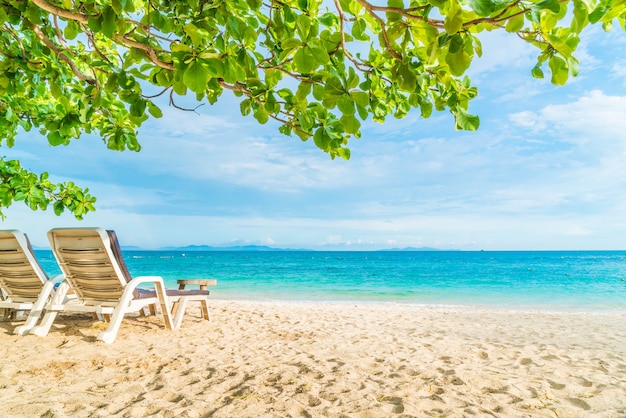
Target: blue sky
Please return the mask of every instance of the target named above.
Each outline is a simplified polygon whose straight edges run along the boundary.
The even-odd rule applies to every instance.
[[[416,111],[403,120],[390,119],[383,125],[370,122],[363,124],[362,139],[351,141],[351,160],[332,160],[310,142],[280,135],[276,124],[258,125],[254,119],[240,117],[238,100],[226,93],[216,105],[199,107],[198,115],[163,106],[164,117],[145,124],[139,137],[143,147],[141,153],[108,151],[99,138],[86,136],[66,147],[49,147],[45,139],[32,133],[19,135],[14,148],[1,150],[9,158],[20,158],[24,166],[37,172],[48,171],[54,181],[74,180],[98,196],[97,211],[78,223],[68,213],[58,218],[52,211],[32,212],[20,203],[8,209],[2,227],[20,229],[28,233],[35,245],[47,245],[46,230],[62,226],[99,226],[117,230],[122,244],[151,248],[192,244],[225,245],[253,244],[280,247],[338,250],[365,250],[411,246],[469,250],[626,249],[626,35],[618,29],[609,34],[595,27],[586,31],[578,52],[581,74],[562,88],[529,76],[538,52],[508,33],[490,33],[482,38],[484,57],[475,60],[469,72],[480,94],[470,105],[470,111],[481,116],[481,128],[473,133],[454,131],[452,117],[444,111],[424,121]]]

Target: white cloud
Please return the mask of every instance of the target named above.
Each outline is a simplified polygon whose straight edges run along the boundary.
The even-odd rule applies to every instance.
[[[514,124],[520,127],[530,129],[534,131],[540,131],[546,129],[546,124],[540,117],[537,113],[530,111],[523,111],[510,115],[509,118]]]
[[[622,143],[626,140],[623,134],[626,129],[626,96],[615,96],[607,95],[601,91],[594,90],[570,103],[555,105],[549,105],[538,111],[525,111],[510,115],[509,119],[516,125],[525,128],[529,128],[536,132],[541,130],[570,142],[578,143],[592,141],[596,142],[600,138],[604,138],[603,148],[613,142]]]

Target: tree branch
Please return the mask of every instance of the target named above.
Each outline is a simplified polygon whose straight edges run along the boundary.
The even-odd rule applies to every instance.
[[[165,69],[172,70],[176,70],[173,64],[165,62],[159,59],[155,50],[149,46],[142,43],[122,36],[118,34],[114,34],[114,38],[119,42],[128,47],[139,49],[144,51],[148,56],[153,63],[158,66]]]
[[[402,61],[403,59],[392,47],[387,34],[386,27],[384,20],[375,13],[374,6],[364,0],[355,0],[361,5],[362,5],[373,18],[378,21],[381,26],[381,33],[382,33],[386,48],[392,57],[398,61]]]
[[[224,80],[220,79],[218,81],[221,86],[225,89],[238,92],[243,94],[248,97],[255,102],[258,106],[263,106],[263,102],[261,101],[251,94],[251,92],[244,87],[241,83],[237,83],[234,85],[227,84]],[[300,126],[288,120],[279,117],[269,112],[267,116],[279,122],[292,128],[293,130],[298,132],[305,136],[311,137],[312,133],[302,130]],[[282,111],[280,112],[287,116],[295,118],[295,115]]]
[[[72,71],[79,79],[92,85],[96,84],[96,80],[87,76],[80,71],[76,64],[71,58],[66,55],[64,51],[60,49],[51,41],[46,37],[39,27],[31,23],[31,27],[33,31],[40,40],[49,48],[54,51],[59,58],[68,64]]]
[[[45,0],[32,0],[32,3],[44,10],[49,12],[54,15],[67,19],[77,21],[84,24],[88,24],[88,16],[80,13],[75,13],[59,7],[53,5],[49,3]]]
[[[337,10],[339,16],[340,22],[341,46],[345,56],[352,62],[359,71],[364,72],[368,70],[361,67],[361,63],[356,60],[351,54],[346,47],[344,27],[345,16],[342,8],[338,0],[334,0],[335,6]]]
[[[184,108],[180,106],[177,105],[174,100],[174,90],[170,91],[170,105],[176,109],[184,111],[197,113],[196,110],[200,107],[204,105],[204,103],[199,104],[199,105],[192,109]],[[159,95],[165,92],[167,89],[162,92]]]

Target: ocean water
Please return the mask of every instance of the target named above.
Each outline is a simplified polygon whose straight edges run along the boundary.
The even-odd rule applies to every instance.
[[[384,251],[368,252],[280,251],[257,252],[248,251],[125,251],[124,256],[132,276],[158,275],[163,277],[168,287],[176,287],[176,279],[218,279],[218,285],[211,288],[213,298],[224,299],[371,302],[494,308],[566,311],[613,311],[626,312],[626,251],[497,251],[465,252],[459,251],[403,252]],[[51,275],[60,272],[50,251],[38,250],[37,255],[44,269]]]

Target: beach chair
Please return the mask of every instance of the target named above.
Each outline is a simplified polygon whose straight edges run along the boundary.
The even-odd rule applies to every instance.
[[[48,237],[55,256],[66,278],[65,282],[60,285],[56,295],[46,307],[46,314],[39,325],[31,330],[32,334],[43,336],[47,335],[51,326],[59,312],[92,312],[111,320],[107,330],[98,334],[97,339],[110,344],[115,340],[125,313],[142,311],[148,308],[154,313],[157,303],[167,329],[179,329],[184,314],[187,301],[201,301],[208,310],[208,300],[209,292],[205,290],[166,290],[161,276],[141,276],[132,278],[125,264],[115,232],[97,228],[60,228],[48,231]],[[72,288],[78,300],[68,303],[61,303],[63,293]],[[178,302],[177,310],[172,318],[171,306],[172,302]],[[150,285],[153,289],[142,289],[139,285]]]
[[[16,230],[2,230],[0,234],[0,310],[3,316],[13,320],[18,312],[30,312],[24,324],[15,328],[14,333],[21,335],[27,334],[37,323],[43,311],[44,306],[48,303],[55,290],[55,286],[64,279],[63,275],[57,275],[50,279],[44,271],[36,258],[26,234]]]

